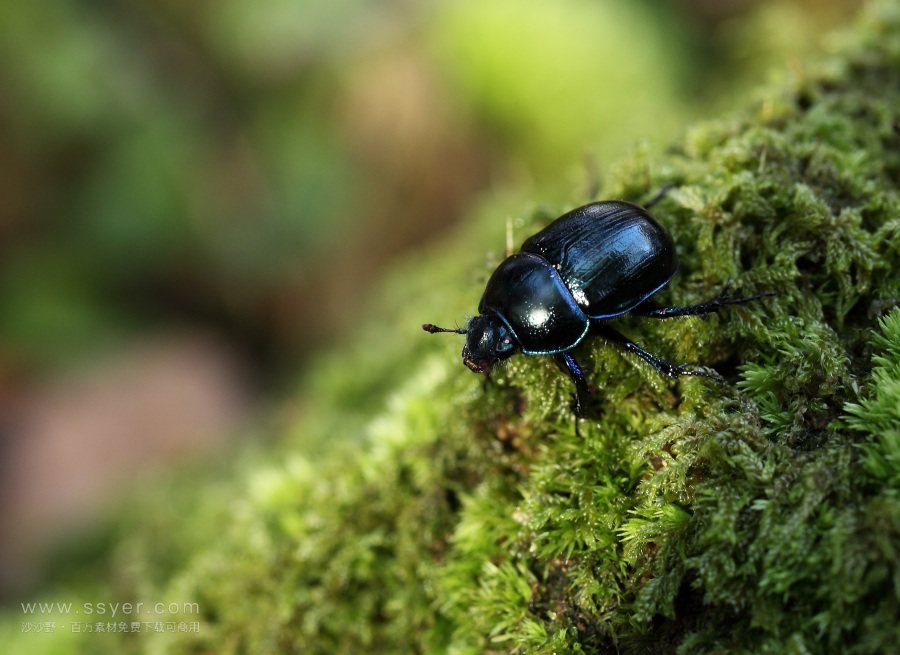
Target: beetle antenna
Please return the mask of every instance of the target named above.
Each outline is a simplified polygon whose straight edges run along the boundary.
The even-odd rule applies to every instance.
[[[432,334],[437,333],[449,333],[466,334],[468,330],[461,328],[451,329],[439,327],[429,323],[421,325],[423,330]]]

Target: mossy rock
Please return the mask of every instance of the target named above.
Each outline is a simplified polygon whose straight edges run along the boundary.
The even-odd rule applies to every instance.
[[[140,505],[115,541],[106,582],[76,588],[76,599],[108,589],[118,597],[197,602],[201,612],[199,633],[59,636],[59,649],[199,653],[515,652],[520,653],[889,653],[900,646],[900,322],[900,178],[900,12],[893,2],[872,9],[837,54],[771,91],[741,116],[700,126],[663,159],[635,158],[619,166],[604,195],[640,201],[667,181],[677,186],[653,212],[676,238],[682,269],[661,299],[682,305],[712,297],[727,278],[743,293],[777,290],[778,296],[705,318],[620,321],[623,332],[671,360],[712,365],[730,381],[723,386],[700,378],[665,380],[647,365],[596,339],[578,348],[603,409],[601,418],[576,422],[570,409],[572,383],[546,358],[515,356],[487,382],[460,365],[458,340],[421,334],[422,321],[451,322],[475,305],[496,257],[484,263],[484,243],[502,244],[505,217],[486,209],[450,245],[404,266],[388,284],[353,346],[322,360],[306,381],[305,415],[275,452],[248,456],[229,481],[187,482]],[[569,207],[553,207],[515,222],[517,234],[529,234]]]

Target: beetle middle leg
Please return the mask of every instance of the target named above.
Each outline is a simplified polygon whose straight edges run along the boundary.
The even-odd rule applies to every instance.
[[[694,367],[687,364],[675,365],[660,358],[641,347],[614,329],[604,325],[597,325],[596,333],[641,358],[649,364],[662,375],[673,379],[683,376],[697,376],[706,377],[721,382],[725,381],[715,370],[704,367]]]
[[[749,296],[738,297],[727,295],[732,281],[728,280],[719,295],[712,299],[698,304],[680,307],[662,307],[651,301],[647,301],[630,312],[635,315],[654,318],[668,318],[693,315],[704,315],[716,312],[724,306],[748,303],[760,299],[777,295],[773,290]]]

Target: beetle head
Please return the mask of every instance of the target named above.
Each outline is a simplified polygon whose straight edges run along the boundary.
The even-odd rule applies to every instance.
[[[422,326],[424,330],[431,333],[448,332],[466,335],[466,343],[462,351],[463,362],[471,371],[479,373],[489,373],[495,363],[505,359],[514,354],[517,348],[512,333],[503,323],[491,315],[480,315],[471,319],[465,329],[447,329],[428,324]]]
[[[507,327],[494,317],[487,315],[480,315],[471,319],[466,329],[466,343],[462,351],[462,358],[465,365],[474,372],[489,373],[495,363],[511,356],[515,352],[516,348],[512,335]]]

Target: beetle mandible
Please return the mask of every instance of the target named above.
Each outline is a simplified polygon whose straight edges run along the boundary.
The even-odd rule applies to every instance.
[[[641,348],[605,322],[628,313],[653,318],[711,314],[726,305],[745,303],[775,294],[771,291],[743,297],[728,296],[728,283],[717,297],[701,304],[679,307],[661,307],[650,298],[668,284],[679,266],[672,236],[646,211],[662,196],[662,192],[644,207],[618,200],[594,202],[568,212],[525,241],[519,252],[502,261],[489,279],[478,307],[479,315],[471,319],[465,328],[449,329],[423,323],[423,329],[430,333],[447,332],[467,335],[461,358],[471,371],[488,374],[496,363],[517,353],[554,356],[576,385],[575,410],[579,415],[591,397],[583,369],[570,352],[591,332],[639,356],[665,377],[702,376],[722,380],[716,372],[706,368],[672,364]]]

